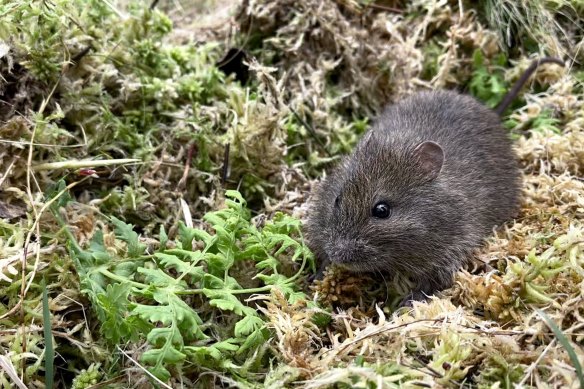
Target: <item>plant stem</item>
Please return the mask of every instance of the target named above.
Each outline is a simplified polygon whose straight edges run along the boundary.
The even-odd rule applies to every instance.
[[[137,288],[143,289],[147,289],[148,287],[147,285],[137,282],[131,280],[125,277],[117,275],[104,268],[99,268],[98,271],[103,275],[113,280],[123,283],[129,284]]]
[[[244,289],[238,289],[234,290],[230,289],[216,289],[232,294],[237,294],[258,293],[270,291],[273,285],[267,285],[265,286],[256,288]],[[180,295],[200,294],[203,293],[205,289],[188,289],[181,291],[176,291],[175,294]],[[206,289],[209,290],[214,290],[212,289]]]

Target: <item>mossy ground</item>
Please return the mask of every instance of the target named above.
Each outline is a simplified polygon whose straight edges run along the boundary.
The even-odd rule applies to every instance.
[[[36,387],[255,387],[466,387],[495,388],[528,387],[578,388],[583,386],[584,342],[584,66],[584,6],[581,1],[461,1],[261,0],[236,3],[209,0],[152,2],[59,0],[31,2],[14,0],[0,3],[0,348],[0,385]],[[567,66],[543,65],[503,118],[513,137],[524,174],[524,199],[520,217],[498,230],[476,257],[478,265],[458,272],[455,286],[409,311],[394,310],[404,287],[400,281],[330,269],[323,281],[310,288],[304,266],[289,259],[304,251],[295,223],[305,217],[310,190],[339,157],[350,150],[383,105],[420,89],[447,88],[465,91],[493,107],[534,57],[551,54],[567,60]],[[184,355],[155,359],[166,323],[131,314],[145,309],[156,288],[175,281],[183,303],[202,318],[187,329],[179,321],[169,344]],[[191,234],[188,252],[214,245],[208,236],[232,236],[231,244],[217,243],[220,255],[240,261],[225,267],[224,281],[214,279],[211,260],[201,269],[167,266],[166,247],[187,249],[184,236]],[[137,268],[118,267],[139,262],[142,276],[131,275],[132,286],[153,283],[138,294],[102,274],[128,277]],[[257,294],[210,297],[218,281],[229,291],[237,290],[232,281]],[[247,211],[225,198],[225,189],[238,189],[247,202]],[[226,208],[236,209],[236,224],[204,214]],[[79,262],[87,253],[100,277],[85,277]],[[132,224],[138,238],[116,220]],[[250,331],[236,326],[242,316]],[[152,277],[154,267],[167,273]]]

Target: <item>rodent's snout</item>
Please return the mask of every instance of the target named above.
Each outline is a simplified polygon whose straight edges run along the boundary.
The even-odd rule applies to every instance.
[[[366,250],[366,243],[356,240],[343,238],[345,239],[338,239],[326,245],[325,249],[330,260],[334,263],[346,265],[354,265],[362,260]]]

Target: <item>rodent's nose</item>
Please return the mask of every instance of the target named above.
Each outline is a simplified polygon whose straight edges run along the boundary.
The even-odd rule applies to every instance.
[[[358,255],[360,248],[355,240],[340,239],[326,245],[325,249],[331,261],[337,263],[348,263],[353,262]]]

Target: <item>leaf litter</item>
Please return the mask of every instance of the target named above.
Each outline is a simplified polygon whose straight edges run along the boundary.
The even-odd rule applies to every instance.
[[[447,0],[385,1],[252,0],[229,6],[221,2],[158,2],[151,8],[141,3],[89,1],[12,2],[0,5],[0,156],[1,166],[0,301],[1,386],[46,387],[42,279],[46,279],[57,386],[92,387],[196,386],[281,387],[581,387],[584,268],[583,212],[584,118],[582,55],[583,8],[578,1],[537,2],[493,0],[480,4]],[[311,188],[342,154],[348,153],[383,105],[420,89],[455,88],[472,94],[489,105],[496,104],[533,58],[546,54],[568,58],[569,67],[543,65],[505,116],[524,172],[524,201],[520,216],[499,230],[476,255],[477,264],[457,273],[455,286],[407,311],[395,309],[408,281],[329,268],[323,280],[311,286],[307,279],[314,260],[303,242],[301,225]],[[230,68],[228,53],[243,53]]]

